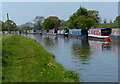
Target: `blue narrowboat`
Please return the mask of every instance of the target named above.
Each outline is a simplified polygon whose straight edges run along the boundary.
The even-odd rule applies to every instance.
[[[88,30],[86,29],[70,29],[69,32],[69,34],[67,35],[76,37],[80,38],[78,37],[87,38],[88,36]]]

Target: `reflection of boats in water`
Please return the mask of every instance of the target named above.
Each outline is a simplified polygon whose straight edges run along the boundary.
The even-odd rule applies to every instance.
[[[93,46],[90,48],[93,48],[93,50],[99,50],[97,51],[102,50],[111,50],[111,46],[109,42],[103,41],[90,40],[89,41],[90,46]]]
[[[116,44],[115,42],[109,42],[107,43],[103,41],[89,40],[90,47],[91,45],[92,47],[91,48],[94,50],[101,51],[99,50],[105,51],[106,51],[106,50],[117,54],[119,52],[120,44],[120,43]]]
[[[120,42],[118,43],[117,43],[114,41],[110,43],[112,52],[118,54],[120,53]]]

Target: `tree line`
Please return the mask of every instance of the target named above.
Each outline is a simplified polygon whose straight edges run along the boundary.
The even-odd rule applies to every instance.
[[[56,28],[60,28],[64,27],[62,28],[68,27],[70,29],[88,29],[92,27],[93,28],[95,28],[100,24],[101,20],[99,13],[97,10],[87,10],[86,8],[82,7],[80,7],[76,12],[71,15],[67,21],[63,20],[61,20],[56,16],[50,16],[46,18],[45,18],[42,16],[36,16],[33,21],[34,22],[28,22],[19,26],[17,26],[15,22],[11,20],[7,20],[4,22],[0,21],[0,22],[2,25],[2,29],[3,31],[12,30],[10,31],[15,30],[25,30],[23,29],[28,30],[32,29],[37,30],[48,30],[58,27]],[[118,24],[117,26],[119,29],[120,25],[118,23],[120,23],[120,16],[117,16],[114,21],[114,23],[117,23]],[[106,23],[106,19],[104,19],[103,22]],[[112,23],[112,20],[110,20],[110,23]]]

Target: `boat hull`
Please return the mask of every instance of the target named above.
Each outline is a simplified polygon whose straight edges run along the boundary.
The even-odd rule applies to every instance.
[[[109,36],[105,36],[97,35],[88,34],[89,39],[90,38],[94,38],[101,39],[109,38]]]

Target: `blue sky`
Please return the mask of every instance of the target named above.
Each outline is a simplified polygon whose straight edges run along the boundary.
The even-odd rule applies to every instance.
[[[2,5],[2,18],[3,16],[2,20],[5,21],[6,19],[6,14],[9,13],[9,16],[11,20],[15,21],[17,25],[19,25],[23,24],[27,22],[33,22],[33,20],[35,17],[36,16],[44,16],[46,18],[49,16],[57,16],[61,19],[66,20],[68,20],[70,16],[71,15],[75,12],[76,12],[79,7],[81,6],[87,8],[89,10],[95,10],[99,11],[100,17],[102,17],[102,19],[106,18],[109,21],[111,18],[113,21],[118,14],[118,3],[116,2],[3,2]]]

